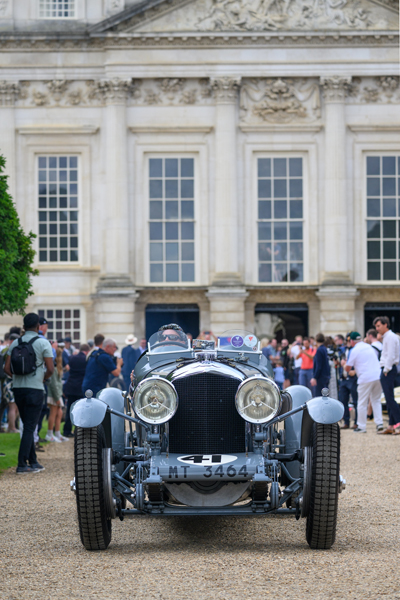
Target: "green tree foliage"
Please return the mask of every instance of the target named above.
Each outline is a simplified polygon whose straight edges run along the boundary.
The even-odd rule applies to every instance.
[[[23,230],[13,200],[8,191],[7,177],[4,173],[5,159],[0,154],[0,314],[9,313],[18,313],[23,314],[28,296],[33,294],[30,276],[38,275],[38,271],[32,268],[35,252],[32,247],[32,241],[36,236],[31,232],[26,236]]]

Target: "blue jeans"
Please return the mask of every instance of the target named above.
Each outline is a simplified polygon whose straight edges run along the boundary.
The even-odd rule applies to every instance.
[[[23,467],[27,466],[27,461],[31,464],[37,463],[34,440],[34,431],[38,422],[42,410],[44,395],[43,390],[28,388],[13,388],[15,400],[23,423],[23,434],[21,439],[18,457],[18,466]]]
[[[310,382],[313,377],[313,369],[300,369],[299,376],[299,384],[304,386],[308,388],[313,392],[313,389],[310,383]]]
[[[382,371],[380,380],[385,397],[389,416],[389,425],[391,426],[395,425],[400,422],[400,408],[394,398],[394,385],[397,374],[397,368],[395,364],[387,375],[384,375],[383,370]]]
[[[358,401],[357,384],[357,377],[349,377],[341,380],[339,386],[339,399],[344,406],[344,415],[343,420],[346,425],[350,425],[350,413],[348,403],[349,405],[350,394],[352,398],[355,411],[354,423],[357,423],[357,405]]]

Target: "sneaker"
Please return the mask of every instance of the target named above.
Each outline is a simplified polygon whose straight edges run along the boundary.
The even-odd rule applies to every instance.
[[[16,472],[18,474],[36,473],[40,471],[30,466],[25,466],[23,467],[17,467]]]
[[[384,430],[382,429],[384,429],[383,424],[379,424],[381,425],[377,425],[376,428],[376,432],[380,432]]]
[[[45,437],[45,441],[50,442],[51,442],[55,441],[53,433],[47,433]]]
[[[353,430],[355,431],[353,432],[366,433],[366,429],[363,429],[359,427],[357,427]]]
[[[63,436],[64,435],[59,434],[58,435],[54,435],[55,439],[55,441],[62,442],[69,441],[68,438]]]
[[[44,467],[37,462],[32,464],[31,463],[30,467],[35,470],[40,471],[44,471],[45,469],[45,467]]]

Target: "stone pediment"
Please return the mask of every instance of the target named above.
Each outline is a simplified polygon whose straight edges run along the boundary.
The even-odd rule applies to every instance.
[[[399,31],[398,0],[171,0],[165,1],[147,0],[92,28],[94,32],[100,32],[161,34],[191,32],[260,32],[264,31],[301,32],[338,31]]]

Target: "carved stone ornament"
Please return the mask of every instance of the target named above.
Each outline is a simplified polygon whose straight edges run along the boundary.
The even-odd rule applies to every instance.
[[[169,33],[180,31],[229,32],[239,31],[243,32],[282,31],[298,31],[345,30],[349,31],[360,30],[398,30],[398,16],[387,3],[389,0],[371,2],[370,0],[199,0],[189,3],[181,3],[177,0],[171,0],[172,5],[169,10],[165,10],[165,5],[153,6],[140,16],[136,15],[126,26],[126,32]]]
[[[397,76],[382,76],[378,77],[354,78],[353,92],[350,96],[350,102],[355,103],[400,103],[400,89],[399,84],[400,78]]]
[[[347,77],[334,76],[332,77],[320,77],[320,84],[322,88],[324,98],[326,102],[340,102],[344,101],[346,97],[351,91],[351,85],[352,77]]]
[[[14,82],[0,81],[0,106],[13,106],[16,102],[20,94],[21,89],[19,82]]]
[[[235,102],[238,96],[239,91],[240,87],[240,78],[221,77],[219,78],[211,79],[211,87],[213,91],[215,99],[217,103],[230,103]]]
[[[91,91],[89,94],[89,99],[99,99],[103,100],[107,103],[124,102],[132,92],[134,87],[133,79],[124,80],[119,78],[113,78],[113,79],[94,81],[91,87]]]
[[[269,79],[247,79],[243,80],[240,97],[241,121],[248,123],[259,120],[275,123],[287,123],[298,119],[312,121],[320,118],[320,94],[317,80],[271,78]]]
[[[65,80],[54,80],[49,82],[48,82],[47,86],[54,99],[56,103],[59,103],[61,99],[65,93],[69,84],[69,82]]]

